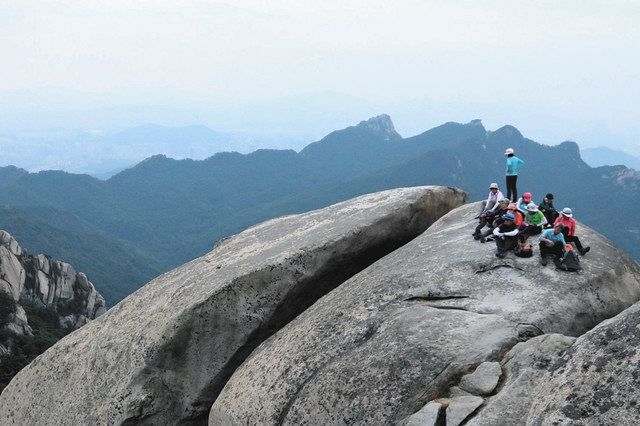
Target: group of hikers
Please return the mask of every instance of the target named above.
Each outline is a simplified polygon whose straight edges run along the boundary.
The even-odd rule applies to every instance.
[[[554,196],[549,192],[537,206],[534,202],[531,192],[526,192],[518,199],[516,184],[519,170],[525,163],[515,155],[513,148],[505,150],[506,162],[507,197],[502,194],[497,183],[491,183],[487,200],[482,203],[478,224],[472,236],[483,243],[493,239],[496,245],[496,256],[503,259],[508,251],[513,250],[516,255],[530,258],[533,254],[532,245],[527,241],[531,236],[539,235],[539,246],[542,265],[547,266],[550,257],[558,268],[570,271],[580,270],[578,257],[573,247],[583,256],[591,250],[589,246],[584,247],[576,233],[576,222],[571,208],[567,207],[558,212],[553,204]]]

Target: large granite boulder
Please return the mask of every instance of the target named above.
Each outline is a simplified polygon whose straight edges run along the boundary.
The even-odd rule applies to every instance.
[[[313,212],[275,219],[256,226],[222,242],[210,253],[157,278],[113,308],[100,318],[63,339],[18,374],[0,397],[0,424],[174,424],[180,422],[205,422],[212,403],[231,375],[256,346],[301,313],[318,299],[370,264],[416,237],[447,212],[465,202],[466,194],[459,190],[441,187],[420,187],[392,190],[360,197]]]
[[[411,421],[411,416],[432,401],[442,407],[447,424],[457,424],[482,411],[477,395],[471,395],[459,386],[462,377],[474,372],[484,362],[498,360],[517,343],[545,333],[559,333],[571,336],[581,335],[603,320],[617,314],[640,298],[640,271],[637,264],[598,233],[579,224],[581,238],[593,248],[584,260],[582,272],[572,273],[541,266],[538,258],[495,258],[493,244],[481,244],[470,238],[479,206],[467,205],[449,213],[416,239],[367,268],[321,299],[258,348],[233,375],[213,405],[209,419],[209,424],[388,424]],[[484,368],[476,375],[494,384],[493,368]]]

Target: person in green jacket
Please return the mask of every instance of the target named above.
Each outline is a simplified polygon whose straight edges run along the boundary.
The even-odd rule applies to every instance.
[[[523,160],[515,156],[513,148],[509,148],[505,151],[506,161],[506,178],[507,194],[507,198],[514,202],[518,199],[517,192],[517,187],[516,187],[519,169],[525,164]]]
[[[519,238],[523,243],[529,237],[533,235],[537,235],[541,233],[544,227],[547,223],[547,220],[545,216],[538,208],[534,203],[530,203],[527,207],[527,211],[524,217],[524,221],[520,228]]]

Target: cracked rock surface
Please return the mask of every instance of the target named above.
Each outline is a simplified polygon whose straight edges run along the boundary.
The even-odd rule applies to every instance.
[[[449,213],[417,238],[359,273],[325,296],[255,350],[231,378],[212,407],[209,419],[211,425],[238,423],[283,424],[351,424],[356,423],[387,424],[405,421],[430,401],[448,395],[449,389],[484,361],[498,361],[517,343],[539,334],[554,333],[579,336],[603,320],[617,314],[640,298],[640,272],[636,263],[602,236],[581,224],[581,239],[592,247],[580,273],[568,273],[540,266],[538,257],[496,259],[492,244],[480,244],[471,238],[478,206],[472,203]]]
[[[155,279],[93,322],[63,339],[19,373],[0,396],[0,425],[45,424],[49,425],[86,424],[176,424],[181,422],[206,423],[211,404],[235,369],[255,347],[326,293],[376,260],[416,237],[447,212],[465,202],[466,193],[443,187],[417,187],[391,190],[363,196],[316,211],[272,220],[253,227],[221,243],[211,252]],[[357,330],[363,343],[376,329],[364,322]]]

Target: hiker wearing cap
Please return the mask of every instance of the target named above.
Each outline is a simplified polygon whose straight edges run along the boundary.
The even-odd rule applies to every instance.
[[[550,193],[547,193],[542,202],[538,206],[539,210],[544,214],[547,220],[548,227],[552,227],[559,215],[553,204],[554,195]]]
[[[507,197],[512,201],[516,201],[518,197],[517,194],[517,187],[516,187],[519,169],[526,164],[522,160],[514,155],[514,151],[512,148],[508,148],[505,152],[506,160],[506,175]]]
[[[496,257],[503,258],[505,257],[507,251],[515,249],[518,243],[518,235],[519,231],[514,222],[515,217],[512,213],[507,213],[501,217],[503,222],[492,231],[495,238],[496,246]]]
[[[508,212],[514,214],[515,218],[515,222],[516,226],[520,227],[523,223],[524,221],[524,214],[518,210],[517,206],[518,205],[514,203],[510,203],[507,208]]]
[[[488,215],[483,218],[481,216],[479,225],[476,228],[474,234],[474,239],[479,240],[484,243],[486,237],[492,234],[493,230],[503,222],[503,215],[507,214],[508,210],[509,200],[503,197],[497,205],[497,209],[493,211],[493,215]],[[488,230],[483,232],[482,230],[484,226],[488,226]]]
[[[527,207],[527,212],[524,216],[524,223],[520,227],[520,239],[523,243],[529,237],[533,235],[537,235],[541,233],[545,224],[547,223],[544,214],[540,212],[538,208],[534,203],[530,203]]]
[[[533,197],[531,193],[529,192],[525,192],[522,197],[517,200],[516,205],[517,208],[523,215],[527,213],[527,206],[533,201]]]
[[[579,238],[575,235],[576,227],[576,222],[573,217],[572,210],[566,206],[561,212],[558,218],[556,219],[555,224],[562,224],[564,227],[563,233],[565,237],[565,240],[569,243],[574,243],[579,253],[583,256],[590,251],[590,246],[583,247],[583,246]]]
[[[540,237],[539,248],[540,246],[541,263],[543,266],[547,266],[547,258],[552,256],[556,262],[563,254],[564,247],[566,243],[563,232],[564,226],[561,224],[556,224],[553,229],[548,229],[543,232]]]
[[[501,191],[500,191],[497,183],[491,183],[489,187],[489,194],[487,200],[482,203],[481,213],[487,210],[495,211],[497,209],[499,201],[505,198]]]

